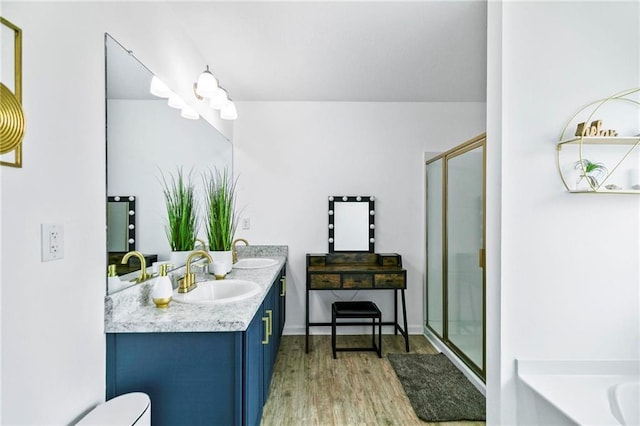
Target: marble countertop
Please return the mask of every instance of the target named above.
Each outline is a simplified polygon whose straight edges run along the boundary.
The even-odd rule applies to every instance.
[[[200,305],[171,302],[168,308],[162,309],[156,308],[151,298],[151,292],[155,283],[155,278],[105,297],[105,333],[195,332],[234,332],[246,330],[287,259],[287,246],[250,246],[238,248],[239,257],[268,257],[278,261],[277,265],[255,269],[233,269],[225,278],[230,279],[240,279],[256,282],[262,289],[257,295],[240,301],[213,305]],[[175,274],[184,274],[179,269]]]

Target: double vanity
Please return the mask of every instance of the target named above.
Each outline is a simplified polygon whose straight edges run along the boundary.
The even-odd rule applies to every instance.
[[[272,373],[285,320],[287,246],[251,246],[240,252],[241,258],[224,280],[200,283],[198,287],[180,300],[173,300],[167,309],[157,309],[151,298],[154,278],[105,298],[105,329],[107,341],[107,399],[130,392],[145,392],[152,400],[153,425],[194,424],[255,425],[260,423],[262,408],[267,398]]]

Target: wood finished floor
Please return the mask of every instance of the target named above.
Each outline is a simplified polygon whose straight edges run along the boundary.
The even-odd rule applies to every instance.
[[[262,426],[283,425],[423,425],[474,426],[484,425],[484,422],[463,422],[427,423],[417,417],[386,355],[390,353],[404,352],[404,341],[401,336],[383,335],[383,358],[378,358],[376,352],[338,352],[336,361],[332,358],[330,336],[311,336],[310,354],[305,354],[305,336],[283,336],[273,374],[269,397],[263,411]],[[424,336],[410,336],[411,353],[437,353]],[[371,344],[371,336],[338,336],[338,346],[366,346]]]

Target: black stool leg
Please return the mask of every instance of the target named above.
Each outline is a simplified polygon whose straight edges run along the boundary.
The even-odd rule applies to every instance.
[[[333,359],[337,358],[336,357],[336,311],[335,307],[336,306],[332,307],[332,330],[331,339],[332,351]]]
[[[382,336],[381,329],[382,331],[381,317],[381,313],[378,317],[378,354],[379,358],[382,358]]]

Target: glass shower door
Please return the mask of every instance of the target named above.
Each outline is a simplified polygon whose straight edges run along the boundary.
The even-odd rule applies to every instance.
[[[479,370],[484,371],[484,213],[484,144],[473,144],[446,157],[446,193],[445,236],[446,268],[446,338],[455,351],[472,362]]]
[[[443,159],[441,158],[426,164],[427,183],[426,181],[427,195],[427,274],[426,311],[427,326],[440,337],[444,337],[443,284],[443,230],[442,226],[443,216]]]

